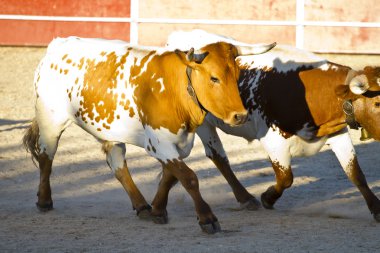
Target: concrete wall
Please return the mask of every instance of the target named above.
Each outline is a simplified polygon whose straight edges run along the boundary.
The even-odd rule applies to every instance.
[[[155,17],[170,18],[212,19],[253,20],[273,20],[292,21],[296,20],[296,0],[236,0],[232,2],[224,0],[193,0],[189,1],[167,0],[160,0],[157,6],[157,0],[140,0],[140,9],[139,16],[143,18],[151,18]],[[163,44],[167,36],[172,30],[181,29],[185,30],[199,28],[226,35],[248,42],[266,42],[275,41],[282,43],[296,45],[296,30],[294,26],[263,26],[241,25],[207,25],[153,24],[140,24],[139,40],[140,44]],[[380,28],[329,27],[321,27],[305,26],[304,31],[304,48],[312,51],[329,52],[380,53],[380,47],[378,42],[380,38]],[[305,0],[305,21],[314,21],[380,22],[380,6],[378,0],[354,0],[350,1],[342,0]]]

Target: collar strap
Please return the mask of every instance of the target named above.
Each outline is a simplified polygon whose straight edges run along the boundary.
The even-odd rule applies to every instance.
[[[345,121],[346,121],[350,128],[354,129],[358,129],[360,126],[360,124],[356,121],[354,113],[354,108],[352,104],[352,100],[345,100],[343,103],[342,108],[343,106],[343,111],[346,117]]]
[[[364,96],[368,98],[372,98],[380,95],[380,91],[374,91],[368,90],[362,94]]]
[[[204,107],[199,101],[196,94],[194,89],[192,85],[191,78],[192,69],[191,68],[187,66],[186,71],[187,76],[188,80],[187,89],[188,93],[196,105],[203,111],[208,112]]]

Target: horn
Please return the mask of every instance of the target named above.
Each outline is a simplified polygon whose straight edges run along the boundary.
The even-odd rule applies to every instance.
[[[253,55],[262,54],[270,50],[276,46],[277,44],[275,41],[274,43],[268,44],[262,44],[244,45],[238,45],[234,44],[238,50],[238,52],[239,56],[246,55]]]
[[[186,53],[186,57],[188,61],[193,61],[199,64],[202,63],[202,62],[209,53],[210,52],[199,53],[195,53],[194,48],[192,48]]]
[[[199,64],[202,63],[202,62],[209,53],[210,52],[206,52],[202,53],[194,53],[193,61]]]
[[[186,58],[188,61],[192,61],[194,56],[194,48],[191,48],[186,54]]]

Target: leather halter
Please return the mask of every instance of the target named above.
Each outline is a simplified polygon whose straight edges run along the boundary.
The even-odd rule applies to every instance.
[[[196,105],[203,111],[207,113],[208,112],[205,108],[199,101],[196,94],[194,89],[192,85],[191,78],[192,69],[191,68],[187,66],[186,71],[187,76],[188,80],[187,89],[188,93]]]
[[[380,91],[374,91],[368,90],[362,94],[364,97],[371,98],[375,97],[380,95]]]
[[[352,104],[352,100],[345,100],[342,105],[343,111],[346,117],[345,122],[351,127],[349,128],[355,129],[357,130],[360,126],[360,124],[356,121],[354,113],[354,108]]]

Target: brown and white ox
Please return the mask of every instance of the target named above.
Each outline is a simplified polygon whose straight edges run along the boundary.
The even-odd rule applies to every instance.
[[[261,202],[265,208],[272,209],[274,204],[281,196],[284,190],[292,185],[293,177],[291,166],[291,158],[295,156],[309,156],[318,153],[324,144],[328,144],[334,152],[347,176],[363,195],[369,209],[376,221],[380,221],[380,201],[370,189],[358,163],[356,153],[347,129],[347,123],[356,128],[360,126],[366,129],[374,139],[380,140],[380,67],[367,67],[359,71],[327,61],[311,53],[288,46],[279,45],[265,55],[251,56],[243,56],[238,58],[239,65],[245,69],[241,74],[239,81],[239,89],[244,105],[248,111],[248,120],[244,125],[237,127],[231,127],[211,114],[207,115],[205,121],[197,130],[205,149],[206,155],[212,160],[231,186],[237,200],[244,207],[251,209],[257,209],[260,204],[241,184],[233,173],[226,154],[216,131],[216,127],[228,134],[242,137],[249,141],[259,140],[268,154],[275,173],[276,183],[268,188],[261,196]],[[228,41],[234,44],[241,44],[230,39],[198,30],[190,32],[179,32],[171,34],[168,41],[168,46],[184,49],[191,45],[195,47],[217,41]]]
[[[26,147],[38,163],[40,174],[37,207],[43,211],[52,210],[53,204],[49,179],[53,161],[61,134],[71,123],[75,123],[100,141],[106,154],[107,163],[127,192],[137,213],[141,217],[152,214],[161,222],[167,222],[166,209],[168,186],[179,180],[193,199],[201,228],[206,232],[211,233],[219,231],[220,227],[216,217],[201,196],[196,175],[182,160],[189,155],[193,145],[196,128],[202,124],[207,110],[227,124],[234,125],[242,124],[246,119],[247,112],[242,103],[237,86],[240,71],[234,59],[243,51],[249,53],[249,48],[238,47],[222,42],[212,44],[199,49],[195,54],[193,49],[186,53],[181,51],[151,50],[130,47],[126,42],[71,37],[55,39],[51,42],[44,57],[36,70],[34,83],[36,92],[35,117],[23,140]],[[125,158],[126,148],[125,143],[136,145],[145,149],[148,154],[155,158],[162,164],[165,181],[161,183],[159,190],[152,203],[153,208],[148,204],[130,176]],[[262,53],[272,48],[273,45],[254,48],[254,53]]]

